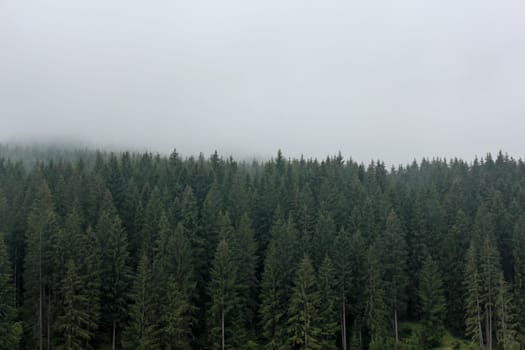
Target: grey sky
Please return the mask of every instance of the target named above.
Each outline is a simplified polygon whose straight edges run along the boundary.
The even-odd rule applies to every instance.
[[[239,156],[269,156],[280,147],[287,156],[324,156],[339,151],[360,161],[380,158],[390,163],[405,162],[424,156],[460,156],[468,159],[501,149],[518,158],[525,154],[525,3],[521,0],[358,1],[302,0],[139,1],[89,0],[34,1],[0,0],[0,140],[72,138],[93,144],[144,147],[165,152],[175,147],[183,154],[218,151]]]

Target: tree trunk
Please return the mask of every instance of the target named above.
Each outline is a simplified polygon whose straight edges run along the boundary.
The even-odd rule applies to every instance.
[[[116,350],[116,320],[114,320],[113,323],[113,327],[112,344],[112,350]]]

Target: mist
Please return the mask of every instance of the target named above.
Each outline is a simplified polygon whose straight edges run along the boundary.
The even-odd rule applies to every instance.
[[[167,152],[175,148],[183,155],[218,152],[239,157],[269,157],[281,148],[286,156],[322,157],[339,152],[363,162],[379,158],[390,163],[407,163],[422,157],[460,157],[469,159],[502,149],[515,157],[524,156],[525,104],[525,2],[505,0],[429,1],[263,1],[7,1],[0,1],[0,142],[65,140],[87,145],[142,149]]]

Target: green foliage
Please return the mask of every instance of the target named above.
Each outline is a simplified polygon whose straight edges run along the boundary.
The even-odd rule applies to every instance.
[[[437,265],[429,255],[424,263],[420,273],[420,282],[418,295],[420,299],[421,314],[423,326],[421,337],[422,343],[426,349],[430,349],[440,344],[442,338],[445,330],[444,325],[444,321],[446,314],[446,306],[443,289],[443,284],[440,271]]]
[[[155,302],[153,290],[154,286],[150,262],[147,256],[144,254],[139,263],[130,297],[132,303],[129,307],[129,322],[123,333],[123,349],[138,349],[143,350],[159,348],[158,341],[158,332],[154,310]]]
[[[210,272],[210,282],[208,287],[208,291],[211,301],[209,309],[210,313],[210,332],[211,342],[215,348],[219,348],[223,342],[229,347],[235,347],[240,345],[235,338],[236,325],[231,317],[238,305],[238,293],[236,281],[237,277],[237,268],[235,265],[232,252],[226,239],[222,239],[217,247],[215,255]]]
[[[61,284],[63,291],[63,303],[60,314],[58,316],[55,325],[61,340],[61,344],[57,348],[64,349],[85,349],[85,345],[90,339],[89,325],[90,323],[87,304],[88,304],[88,299],[76,266],[73,260],[69,259],[66,264],[66,272]]]
[[[288,331],[292,348],[305,349],[323,349],[323,343],[321,339],[323,335],[319,325],[321,318],[319,314],[320,310],[320,295],[313,266],[309,257],[305,254],[297,269],[289,305]]]
[[[184,158],[177,154],[81,152],[7,150],[0,145],[0,231],[4,232],[5,249],[0,262],[0,347],[14,349],[20,339],[22,348],[67,348],[100,349],[116,348],[207,349],[220,346],[224,335],[226,348],[301,349],[306,329],[310,347],[326,349],[422,349],[438,343],[443,324],[447,329],[440,349],[468,348],[458,336],[467,336],[471,348],[511,349],[525,344],[525,198],[523,162],[502,154],[469,163],[459,160],[426,160],[388,170],[380,160],[364,166],[340,155],[323,159],[288,159],[280,152],[270,161],[238,162],[215,153],[208,159],[203,156]],[[396,338],[395,325],[409,320],[416,326],[410,334],[401,329]],[[304,253],[311,257],[310,265],[299,268]],[[40,157],[40,162],[16,163],[15,156],[25,160]],[[301,304],[316,308],[316,313],[304,313]],[[430,254],[434,263],[424,262]],[[442,271],[442,290],[438,271]]]
[[[12,278],[12,270],[8,258],[3,236],[0,232],[0,350],[14,350],[18,349],[22,335],[22,324],[16,321],[15,296],[14,286],[14,282]]]

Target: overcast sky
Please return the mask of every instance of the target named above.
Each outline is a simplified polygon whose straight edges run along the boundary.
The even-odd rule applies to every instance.
[[[176,148],[183,154],[220,152],[237,156],[270,156],[280,147],[287,156],[321,157],[339,152],[363,162],[379,158],[391,163],[405,163],[423,156],[471,158],[501,149],[516,157],[525,156],[525,2],[521,0],[352,1],[310,0],[169,1],[93,0],[30,1],[0,0],[0,140],[77,140],[86,144],[121,146],[166,151]]]

